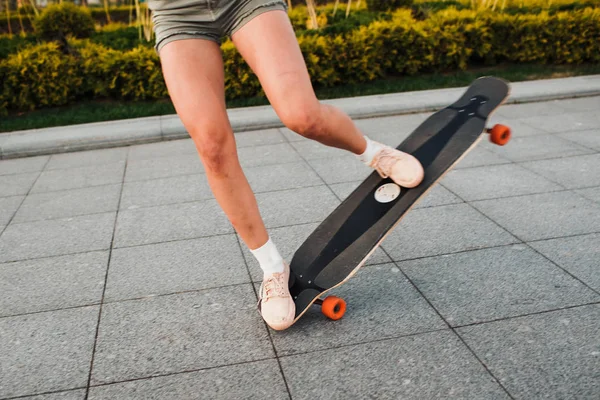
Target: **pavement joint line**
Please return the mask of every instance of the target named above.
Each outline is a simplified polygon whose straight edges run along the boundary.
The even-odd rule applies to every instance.
[[[274,354],[277,361],[278,367],[285,386],[286,390],[288,394],[288,398],[291,400],[291,392],[277,352],[277,349],[274,343],[271,330],[270,329],[260,313],[257,307],[257,311],[260,316],[263,325],[266,331]],[[251,272],[243,250],[242,240],[238,234],[236,234],[236,241],[237,241],[248,276],[252,290],[255,295],[256,302],[258,302],[259,296],[253,281]]]
[[[567,306],[540,311],[522,314],[511,316],[482,321],[466,324],[454,326],[453,329],[460,329],[462,328],[489,324],[498,322],[505,321],[532,316],[540,315],[558,312],[560,311],[573,309],[591,306],[600,305],[600,299],[597,301]]]
[[[9,264],[53,258],[98,252],[107,251],[109,248],[103,249],[88,250],[37,257],[0,262],[0,266]],[[528,243],[526,242],[518,241],[513,243],[494,246],[489,246],[472,249],[463,250],[447,253],[434,254],[412,258],[395,260],[390,257],[393,262],[401,262],[448,255],[458,254],[466,252],[522,244]],[[156,245],[164,243],[171,243],[181,241],[186,241],[207,238],[217,237],[236,234],[233,232],[231,233],[219,234],[189,238],[170,240],[160,242],[140,244],[114,248],[117,249],[122,249],[135,248],[145,246]],[[530,243],[559,239],[566,239],[574,237],[585,236],[589,235],[600,234],[600,231],[590,231],[592,232],[581,233],[531,240]],[[295,227],[314,224],[317,222],[304,222],[302,223],[282,226],[268,229],[279,229],[289,227]],[[447,204],[440,207],[464,203]],[[385,240],[381,247],[385,246]]]
[[[131,302],[148,300],[152,299],[172,296],[176,296],[184,294],[200,293],[213,290],[232,288],[248,285],[252,286],[254,282],[250,281],[216,286],[207,287],[203,288],[182,290],[174,292],[151,294],[143,296],[135,297],[131,297],[113,300],[106,301],[102,304],[108,305],[109,304],[115,304]]]
[[[489,164],[453,168],[453,170],[464,170],[480,168],[491,167],[498,165],[502,165],[515,164],[527,168],[522,164],[540,161],[559,160],[594,155],[600,153],[600,151],[585,147],[590,153],[544,158],[532,160],[515,161],[507,160],[503,163]],[[309,187],[328,186],[341,184],[356,183],[358,186],[362,181],[353,180],[330,183],[325,183],[322,178],[310,164],[309,161],[314,160],[320,160],[328,158],[305,160],[303,157],[303,160],[319,177],[324,183],[323,185],[314,185],[288,189],[281,189],[269,191],[264,191],[254,192],[258,194],[277,192],[300,189]],[[206,173],[192,173],[155,178],[126,181],[120,184],[128,185],[139,182],[147,182],[157,180],[175,178],[185,176],[194,176],[192,175],[204,176]],[[113,186],[121,183],[107,183],[109,184],[94,185],[72,188],[31,193],[33,195],[49,193],[58,193],[71,190],[81,190],[91,188],[98,188],[106,186]],[[276,164],[269,164],[249,168],[255,168],[265,166],[285,165],[299,162],[297,161],[294,162],[287,162]],[[163,205],[179,204],[199,201],[210,200],[215,198],[208,198],[206,199],[194,200],[178,203],[168,203]],[[0,196],[2,198],[18,197],[24,195],[12,195],[10,196]],[[156,207],[162,205],[155,205],[151,206],[143,206],[138,209]],[[6,174],[2,176],[24,175],[21,173],[15,173],[13,174]],[[583,189],[597,187],[593,186],[577,188],[573,189]],[[528,169],[529,171],[537,174],[535,171]],[[342,156],[337,158],[343,158],[348,156]],[[59,170],[54,168],[52,171]],[[561,184],[557,182],[551,181],[554,183]],[[508,197],[517,197],[515,196],[505,196]],[[336,195],[338,199],[342,200]]]
[[[536,253],[542,257],[561,270],[573,279],[577,281],[590,290],[596,294],[600,296],[600,291],[595,289],[589,285],[584,281],[574,274],[569,271],[565,268],[564,268],[556,262],[545,255],[526,242],[524,244]]]
[[[453,194],[467,203],[470,208],[474,210],[486,219],[490,221],[499,228],[510,235],[515,238],[521,243],[526,243],[523,239],[514,234],[506,228],[502,226],[496,221],[478,209],[475,205],[470,202],[465,201],[465,199],[461,196],[448,188],[445,188]],[[483,201],[490,201],[495,199],[489,199],[487,200],[480,200]],[[524,197],[525,195],[520,196],[513,196],[516,197]]]
[[[131,179],[123,181],[126,184],[130,184],[138,182],[144,182],[165,179],[187,176],[206,176],[206,172],[196,172],[192,173],[188,173],[178,174],[161,177],[152,178],[144,179]],[[296,160],[294,161],[288,161],[273,163],[268,163],[259,165],[243,167],[244,172],[263,167],[270,167],[274,166],[296,164],[300,163],[300,161]],[[158,158],[177,158],[176,154],[175,156],[171,156],[157,157]],[[200,157],[198,159],[199,166],[201,162]]]
[[[113,300],[104,301],[103,305],[111,304],[115,304],[135,301],[146,300],[161,297],[192,293],[197,293],[212,290],[229,288],[247,285],[253,286],[256,283],[260,283],[260,280],[255,280],[250,277],[251,281],[231,284],[207,287],[205,288],[191,289],[173,292],[153,294],[137,297],[131,297]],[[0,319],[26,316],[75,309],[98,306],[102,304],[100,301],[95,302],[59,308],[55,308],[7,315],[0,315]],[[394,263],[394,261],[390,259],[390,260],[365,265],[363,268],[367,268]],[[255,296],[257,297],[256,291]]]
[[[42,173],[43,169],[39,171],[38,175],[34,181],[29,188],[27,192],[23,197],[19,205],[15,210],[10,218],[6,224],[0,231],[0,238],[2,238],[2,236],[6,230],[12,222],[14,218],[31,192],[31,191],[39,179]],[[50,159],[49,157],[48,159],[44,165],[44,168],[48,163]],[[14,196],[10,196],[8,197],[12,197]]]
[[[72,388],[66,389],[62,389],[54,391],[48,391],[39,393],[31,394],[21,395],[14,397],[4,397],[0,399],[1,400],[14,400],[40,396],[49,395],[68,392],[73,391],[79,390],[83,390],[87,387],[83,386],[81,387]]]
[[[432,333],[447,331],[451,330],[447,328],[439,328],[437,329],[429,329],[417,332],[409,333],[405,334],[388,336],[371,340],[362,341],[350,343],[346,343],[325,348],[303,351],[294,352],[292,353],[279,356],[279,358],[286,358],[317,353],[321,352],[341,349],[345,348],[370,344],[401,339],[415,336],[431,334]]]
[[[141,206],[132,209],[126,208],[120,208],[117,210],[128,211],[135,211],[145,209],[179,205],[180,204],[184,204],[199,203],[209,201],[216,201],[215,197],[208,197],[199,199],[176,202],[171,202],[162,204],[158,204]],[[65,219],[86,216],[113,213],[118,209],[113,210],[73,215],[61,217],[36,219],[13,223],[12,225],[17,225],[21,224],[45,221],[49,221]],[[314,185],[264,191],[256,191],[255,194],[265,194],[311,188],[324,187],[328,184],[320,184]],[[78,188],[66,189],[54,191],[42,192],[38,192],[31,194],[32,196],[50,193],[58,193],[75,190],[82,190],[90,188],[98,188],[104,186],[112,186],[119,185],[119,183],[112,184],[95,186],[89,186]],[[8,196],[5,198],[14,197],[19,197],[24,195],[19,195],[15,196]]]
[[[407,280],[431,308],[446,325],[448,328],[480,364],[492,379],[502,388],[509,398],[514,399],[514,398],[503,384],[499,378],[495,376],[484,362],[459,334],[432,302],[413,281],[410,277],[401,267],[396,261],[395,263],[396,266]]]
[[[587,145],[578,142],[572,139],[567,138],[562,136],[558,136],[564,133],[573,133],[573,131],[565,131],[566,132],[556,132],[555,135],[560,137],[560,138],[578,146],[586,149],[592,152],[591,154],[596,154],[600,152],[600,151]],[[574,131],[575,132],[585,132],[591,130],[589,129],[583,129],[585,130],[578,131]],[[599,121],[599,127],[600,125],[600,119]],[[600,128],[599,131],[600,133]]]
[[[31,311],[22,313],[6,315],[0,315],[0,320],[10,318],[23,317],[40,314],[46,313],[57,312],[68,310],[99,306],[101,302],[97,302],[89,303],[80,305],[70,306],[59,308],[47,309],[35,311]]]
[[[97,347],[102,314],[108,279],[113,250],[113,247],[115,239],[120,206],[123,196],[123,181],[124,181],[127,168],[127,160],[125,163],[122,174],[122,179],[119,198],[117,206],[117,210],[114,217],[113,231],[106,266],[103,288],[99,307],[94,340],[89,368],[88,378],[86,386],[86,390],[84,400],[87,400],[89,396],[89,390],[92,378],[96,351]]]
[[[511,394],[506,386],[502,382],[500,378],[496,377],[488,366],[471,347],[461,335],[453,327],[451,330],[458,339],[471,353],[476,360],[480,363],[488,374],[495,380],[498,385],[502,388],[509,398],[515,400],[515,397]]]
[[[262,358],[258,359],[227,364],[217,365],[208,367],[185,370],[174,372],[166,373],[162,373],[141,377],[117,381],[107,382],[95,384],[89,386],[90,389],[95,388],[100,388],[106,386],[108,386],[125,383],[140,381],[158,378],[174,376],[184,374],[216,369],[248,364],[259,362],[267,361],[276,359],[273,357],[269,357],[267,358]]]
[[[325,180],[318,172],[310,162],[302,154],[285,135],[283,135],[286,141],[308,166],[319,178],[327,188],[334,196],[340,202],[344,201],[333,191],[333,190]]]

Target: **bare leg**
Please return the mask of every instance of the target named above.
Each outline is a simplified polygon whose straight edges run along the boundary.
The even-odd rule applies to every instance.
[[[347,150],[357,154],[364,153],[366,146],[366,141],[353,122],[345,113],[333,106],[322,104],[316,98],[305,63],[292,27],[287,15],[281,11],[271,11],[257,16],[237,31],[232,37],[234,44],[259,78],[262,86],[269,100],[283,123],[292,130],[304,136],[327,145]]]
[[[415,157],[379,143],[367,140],[347,115],[339,109],[319,102],[314,92],[302,54],[288,17],[284,11],[270,11],[257,16],[233,34],[232,39],[242,55],[257,75],[272,105],[280,118],[286,126],[297,133],[326,145],[344,149],[360,156],[361,161],[377,170],[381,176],[390,178],[399,185],[410,188],[416,186],[422,181],[424,172],[422,166]]]
[[[233,132],[227,116],[224,95],[224,77],[222,56],[218,45],[206,39],[173,41],[164,46],[160,54],[164,77],[172,100],[177,112],[195,144],[206,171],[207,179],[216,199],[243,240],[250,249],[256,249],[267,242],[268,236],[257,205],[256,199],[240,166]]]

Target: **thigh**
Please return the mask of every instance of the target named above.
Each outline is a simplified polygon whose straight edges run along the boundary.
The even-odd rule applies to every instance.
[[[267,96],[278,114],[287,113],[286,109],[292,109],[299,106],[307,107],[318,104],[310,79],[308,71],[289,18],[285,12],[277,10],[263,13],[254,18],[243,26],[232,35],[232,39],[238,50],[258,77]]]
[[[224,90],[224,73],[222,56],[220,47],[212,41],[200,39],[176,40],[167,44],[160,50],[160,55],[164,78],[172,101],[178,114],[186,128],[194,140],[198,143],[199,136],[204,132],[213,134],[216,130],[221,131],[230,130],[226,109]]]

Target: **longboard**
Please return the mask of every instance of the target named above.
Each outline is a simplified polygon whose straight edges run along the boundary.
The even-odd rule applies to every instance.
[[[509,84],[504,80],[492,77],[483,77],[474,81],[456,102],[430,116],[407,137],[397,148],[416,157],[424,168],[424,180],[415,188],[409,189],[398,186],[389,178],[383,178],[375,171],[366,178],[311,234],[296,251],[290,263],[290,292],[296,306],[295,324],[313,304],[320,305],[324,314],[335,321],[344,315],[346,304],[344,300],[334,296],[323,297],[329,291],[348,281],[365,263],[380,244],[414,205],[455,165],[476,145],[485,133],[490,134],[490,139],[494,144],[505,145],[510,138],[510,128],[499,124],[490,129],[485,127],[489,117],[506,99],[510,92]]]

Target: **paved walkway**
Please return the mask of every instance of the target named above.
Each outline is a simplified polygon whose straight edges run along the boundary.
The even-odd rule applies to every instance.
[[[411,399],[599,399],[600,393],[600,97],[503,106],[494,118],[512,126],[515,138],[504,148],[483,142],[410,213],[356,277],[337,291],[350,303],[344,319],[329,322],[315,309],[287,332],[268,331],[255,309],[258,266],[241,244],[212,197],[191,140],[0,161],[0,395],[2,399],[40,394],[36,399],[238,399],[404,398]],[[287,258],[318,223],[370,172],[350,155],[314,144],[283,129],[237,134],[240,156],[259,201],[267,226]],[[395,145],[428,115],[416,114],[358,121],[359,125],[374,138]]]

